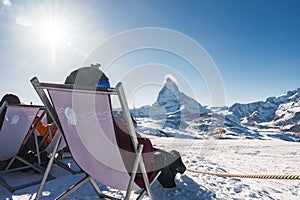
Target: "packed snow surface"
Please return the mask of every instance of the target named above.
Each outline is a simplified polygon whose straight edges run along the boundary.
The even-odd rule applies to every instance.
[[[183,161],[187,168],[204,171],[225,173],[244,174],[300,174],[299,170],[300,156],[300,142],[285,141],[278,137],[272,137],[278,133],[268,130],[261,130],[262,139],[247,139],[243,138],[229,139],[213,139],[212,137],[204,139],[199,139],[168,137],[148,136],[156,147],[167,150],[176,149],[181,153]],[[156,181],[152,187],[155,199],[169,200],[219,199],[299,199],[300,195],[300,180],[275,180],[219,177],[215,176],[204,175],[187,171],[182,175],[177,175],[176,179],[177,187],[170,189],[165,189]],[[54,166],[51,172],[57,178],[46,183],[43,192],[41,199],[51,200],[85,176],[82,174],[73,175],[59,167]],[[34,199],[38,186],[33,186],[11,193],[0,186],[0,199],[27,200]],[[86,183],[66,199],[98,199],[97,195],[90,184]],[[102,191],[106,194],[120,198],[124,197],[124,193],[107,187],[98,183]],[[28,173],[21,172],[13,174],[9,178],[17,182],[23,180],[28,179]],[[132,192],[132,200],[138,193]]]

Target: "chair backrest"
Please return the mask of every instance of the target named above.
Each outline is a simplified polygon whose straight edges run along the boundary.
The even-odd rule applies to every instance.
[[[1,127],[0,136],[0,161],[6,160],[11,158],[15,156],[18,152],[31,126],[34,119],[38,112],[42,107],[38,106],[14,105],[7,105],[3,122]]]
[[[123,162],[121,154],[119,150],[115,135],[110,102],[110,94],[117,94],[115,90],[109,89],[111,91],[95,91],[95,87],[93,90],[86,90],[66,88],[66,85],[52,84],[41,84],[40,87],[46,89],[53,106],[53,109],[48,109],[55,111],[62,129],[61,129],[72,156],[81,169],[103,184],[117,189],[126,190],[130,179],[128,172]],[[140,189],[137,185],[133,183],[133,189]]]

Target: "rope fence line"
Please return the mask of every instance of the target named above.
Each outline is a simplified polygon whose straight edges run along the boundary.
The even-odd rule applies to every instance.
[[[263,179],[278,179],[295,180],[300,180],[300,174],[298,175],[292,174],[288,175],[290,174],[283,175],[285,174],[236,174],[224,173],[208,172],[197,170],[187,168],[186,170],[190,172],[197,173],[205,174],[206,175],[216,176],[229,177],[242,178],[246,178]]]

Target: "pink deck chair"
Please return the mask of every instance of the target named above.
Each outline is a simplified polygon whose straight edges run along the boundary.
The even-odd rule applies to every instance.
[[[7,189],[12,192],[16,190],[24,188],[39,183],[40,179],[37,183],[37,181],[16,186],[12,186],[7,183],[1,176],[7,173],[27,168],[32,168],[36,171],[43,173],[45,173],[37,166],[41,163],[33,164],[22,158],[17,155],[30,128],[36,115],[42,107],[41,106],[21,105],[8,105],[4,104],[0,110],[5,113],[3,121],[1,125],[0,138],[0,161],[5,161],[11,159],[7,166],[6,166],[5,170],[0,171],[0,183]],[[26,166],[22,167],[14,168],[10,169],[12,165],[16,160],[21,162]]]
[[[143,146],[138,144],[136,133],[130,115],[123,88],[121,82],[114,88],[98,89],[86,87],[78,88],[74,88],[70,85],[44,83],[40,83],[37,78],[33,78],[31,81],[38,94],[54,121],[61,131],[73,158],[81,169],[86,173],[86,177],[66,191],[61,194],[57,199],[63,199],[79,188],[83,184],[89,180],[100,198],[104,196],[102,192],[95,181],[96,180],[105,185],[117,189],[126,191],[126,195],[124,199],[129,199],[132,190],[136,190],[143,189],[138,199],[141,199],[146,192],[147,192],[150,199],[154,199],[152,193],[150,186],[157,179],[154,179],[150,185],[147,175],[145,166],[141,154]],[[110,99],[110,95],[116,95],[119,99],[132,140],[135,151],[135,160],[129,173],[123,162],[121,154],[117,144],[114,127]],[[145,190],[134,183],[135,174],[139,168],[142,174],[145,186]],[[42,181],[35,199],[39,199],[43,187],[46,181]],[[45,180],[49,171],[50,171],[53,159],[50,159],[44,178]]]

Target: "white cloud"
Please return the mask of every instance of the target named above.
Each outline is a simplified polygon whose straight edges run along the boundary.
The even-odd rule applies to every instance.
[[[164,78],[163,85],[165,84],[168,78],[172,80],[173,81],[178,85],[178,81],[177,81],[176,77],[171,74],[166,74]]]
[[[16,18],[16,24],[26,27],[32,27],[32,23],[25,18],[21,16],[20,16]]]

